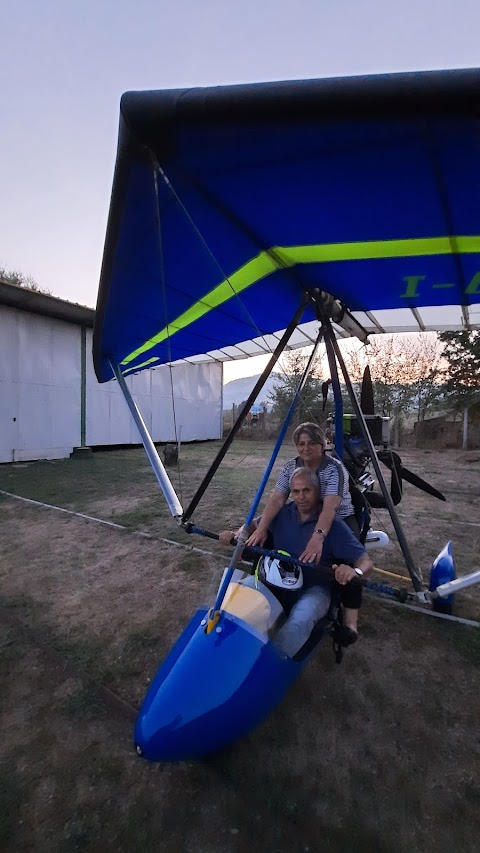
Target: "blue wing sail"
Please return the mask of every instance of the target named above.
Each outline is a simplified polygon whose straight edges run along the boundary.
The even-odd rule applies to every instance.
[[[480,71],[470,70],[175,91],[128,93],[122,97],[119,146],[99,293],[94,340],[95,369],[100,382],[112,378],[108,355],[120,364],[124,374],[161,363],[208,354],[221,359],[254,351],[240,345],[283,330],[297,307],[302,289],[318,287],[339,299],[369,331],[479,327],[480,278],[480,121],[478,114]]]

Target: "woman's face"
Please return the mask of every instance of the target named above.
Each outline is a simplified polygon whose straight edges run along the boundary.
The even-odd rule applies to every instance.
[[[298,454],[305,464],[309,466],[317,466],[320,462],[323,456],[324,452],[323,446],[319,443],[315,443],[307,433],[300,433],[296,446]]]

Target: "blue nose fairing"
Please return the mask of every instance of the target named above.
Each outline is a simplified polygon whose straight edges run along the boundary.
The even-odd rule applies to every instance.
[[[430,570],[429,589],[432,593],[440,586],[456,579],[456,570],[451,541],[449,541],[439,554],[433,563]],[[439,612],[450,614],[452,613],[455,597],[453,593],[445,597],[443,596],[432,601],[433,609]]]
[[[142,755],[151,760],[162,761],[198,758],[222,748],[254,727],[279,702],[302,667],[277,649],[269,638],[285,614],[277,599],[267,587],[244,572],[236,570],[223,601],[221,619],[209,634],[205,633],[207,610],[197,611],[160,668],[141,709],[136,725],[135,742]]]
[[[196,613],[160,669],[147,695],[138,717],[135,732],[135,742],[144,757],[156,761],[169,761],[199,758],[217,750],[244,735],[269,713],[281,699],[302,667],[280,653],[273,644],[243,621],[224,611],[216,630],[207,635],[203,623],[207,611],[201,610]]]

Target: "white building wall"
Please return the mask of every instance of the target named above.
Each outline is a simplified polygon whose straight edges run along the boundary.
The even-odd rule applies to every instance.
[[[0,462],[66,458],[81,442],[81,328],[76,325],[0,305]],[[181,426],[181,441],[218,438],[222,435],[222,364],[178,365],[172,368],[177,429]],[[92,358],[92,331],[87,329],[86,358],[86,445],[139,444],[140,438],[116,380],[99,386],[94,373]],[[170,371],[169,367],[161,367],[126,378],[128,385],[155,442],[175,439]]]
[[[28,313],[0,305],[0,462],[23,461],[40,458],[53,459],[68,456],[73,448],[80,444],[80,329],[65,322]]]
[[[181,441],[185,441],[218,438],[222,436],[222,402],[223,366],[218,363],[200,363],[196,364],[181,364],[171,367],[161,366],[126,378],[126,382],[154,441],[164,442],[175,440],[174,407],[177,433],[181,430]],[[86,443],[91,446],[113,444],[139,443],[140,437],[116,380],[100,385],[96,380],[91,359],[88,359],[87,367]],[[91,353],[92,333],[89,329],[87,336],[87,353]],[[172,401],[172,381],[174,405]]]
[[[223,365],[216,363],[174,365],[172,369],[175,409],[176,433],[181,435],[182,442],[197,439],[207,439],[213,436],[219,438],[222,434],[222,399]],[[166,441],[175,435],[175,428],[172,401],[172,385],[169,367],[165,366],[150,371],[151,380],[152,432],[157,441]]]

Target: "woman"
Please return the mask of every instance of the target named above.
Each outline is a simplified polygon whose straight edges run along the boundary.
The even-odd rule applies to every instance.
[[[333,520],[338,517],[345,521],[358,537],[359,533],[349,489],[349,474],[341,462],[325,453],[325,437],[316,423],[303,423],[297,427],[293,434],[293,442],[298,453],[297,457],[288,461],[279,475],[275,488],[268,500],[257,527],[247,540],[247,545],[263,545],[267,538],[269,526],[286,502],[290,492],[289,484],[291,475],[296,468],[304,466],[315,472],[318,478],[322,505],[314,531],[299,559],[306,562],[319,562],[322,554],[323,542],[331,527]]]

